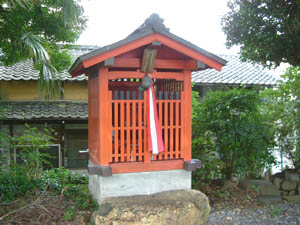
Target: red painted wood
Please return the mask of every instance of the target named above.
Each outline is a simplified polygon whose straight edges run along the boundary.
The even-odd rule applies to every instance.
[[[206,56],[205,56],[198,52],[173,40],[161,34],[156,33],[144,37],[119,47],[103,53],[85,60],[73,72],[72,76],[78,75],[84,73],[84,71],[79,69],[82,65],[86,69],[105,60],[122,54],[153,42],[154,41],[158,41],[167,46],[173,49],[194,59],[198,60],[202,62],[210,67],[220,71],[222,68],[222,64],[221,64]]]
[[[111,149],[112,138],[111,123],[108,106],[111,107],[108,94],[108,68],[104,67],[100,67],[99,70],[98,80],[99,86],[99,90],[98,94],[99,98],[99,112],[98,117],[99,117],[100,145],[99,151],[100,165],[103,166],[108,166],[109,162],[109,156],[108,149]]]
[[[163,106],[164,104],[164,145],[165,149],[164,156],[165,154],[165,159],[170,159],[169,145],[168,130],[168,118],[169,120],[168,113],[168,102],[166,101],[162,101],[164,102]]]
[[[162,102],[159,100],[157,100],[158,108],[158,113],[159,121],[161,129],[162,129],[163,126],[162,121],[163,116],[162,113],[163,112],[162,109]],[[162,160],[163,158],[164,153],[159,153],[158,157],[156,157],[156,160]],[[162,132],[163,134],[163,129]]]
[[[105,60],[122,54],[138,48],[142,46],[146,45],[155,41],[155,35],[153,34],[154,35],[149,35],[139,39],[131,42],[127,44],[111,50],[90,58],[82,62],[84,68],[87,68],[104,61]]]
[[[146,74],[139,71],[110,71],[109,74],[109,79],[114,80],[124,78],[128,79],[133,78],[137,79],[136,78],[140,79],[144,77],[145,75]],[[153,79],[175,79],[179,81],[183,81],[184,79],[184,74],[181,72],[157,72],[155,71],[151,73]]]
[[[184,111],[185,125],[184,130],[182,134],[182,138],[185,139],[184,154],[184,160],[186,161],[190,161],[192,156],[192,150],[191,152],[192,142],[192,94],[192,90],[191,75],[191,71],[185,71],[184,91],[185,96],[184,97]]]
[[[147,95],[145,91],[143,100],[125,99],[121,100],[113,99],[113,93],[123,91],[126,99],[126,91],[136,91],[141,82],[133,82],[133,79],[138,79],[143,78],[145,74],[140,72],[138,68],[136,71],[113,71],[106,67],[100,67],[99,72],[99,76],[89,81],[89,128],[91,136],[89,138],[90,158],[94,163],[98,163],[102,166],[112,165],[113,169],[113,173],[155,171],[173,169],[178,169],[183,167],[183,160],[187,161],[191,159],[191,118],[192,114],[191,95],[192,88],[191,81],[191,69],[185,69],[195,67],[195,60],[190,60],[188,56],[185,61],[177,59],[158,59],[156,63],[157,68],[172,68],[185,70],[182,72],[157,72],[156,70],[151,74],[155,80],[156,91],[168,91],[170,96],[171,91],[176,97],[176,91],[180,92],[180,100],[157,100],[157,104],[160,124],[163,131],[165,152],[153,157],[148,150],[147,135]],[[115,67],[140,67],[141,60],[136,58],[116,58]],[[191,55],[196,54],[182,46],[170,40],[160,37],[163,42],[171,48],[187,52]],[[180,163],[173,163],[179,159]],[[112,139],[114,130],[114,143]],[[115,81],[120,78],[122,81]],[[173,159],[171,163],[169,159]]]
[[[107,106],[108,112],[108,119],[107,128],[107,132],[109,136],[109,139],[107,141],[108,148],[107,162],[109,163],[111,158],[112,158],[113,143],[112,142],[112,120],[113,122],[112,113],[112,92],[110,91],[108,91],[108,108]]]
[[[119,107],[119,101],[113,101],[114,103],[114,121],[115,125],[114,129],[115,131],[115,135],[114,142],[115,140],[114,147],[114,154],[115,152],[114,160],[115,162],[119,162],[119,114],[120,116]],[[112,160],[111,161],[112,163]]]
[[[188,138],[185,132],[186,126],[186,119],[188,119],[184,116],[185,114],[185,93],[186,92],[182,91],[180,97],[182,99],[181,106],[181,116],[180,120],[181,128],[181,135],[180,139],[181,145],[180,147],[181,151],[181,157],[185,158],[186,145],[186,141]]]
[[[120,110],[120,148],[121,162],[124,162],[125,160],[125,131],[124,127],[125,121],[125,106],[124,108],[125,103],[124,101],[120,101],[120,107],[121,105]]]
[[[132,104],[132,147],[133,155],[132,153],[133,161],[136,161],[136,155],[137,155],[136,151],[137,143],[136,136],[136,132],[137,116],[136,118],[137,113],[137,109],[136,107],[137,103],[135,100]]]
[[[176,158],[174,152],[174,146],[173,131],[174,127],[173,126],[174,120],[173,101],[171,100],[169,101],[170,109],[170,123],[169,128],[170,134],[169,141],[170,147],[169,151],[170,149],[170,155],[173,157],[171,158]]]
[[[176,158],[179,158],[180,157],[179,150],[180,150],[179,143],[179,137],[180,139],[179,132],[179,126],[180,128],[179,121],[179,112],[180,108],[179,105],[179,101],[176,101],[175,104],[175,128],[176,126],[175,131],[175,146]]]
[[[131,152],[131,143],[130,132],[131,128],[130,130],[131,125],[130,114],[130,101],[126,101],[126,161],[129,162],[130,162]]]
[[[137,162],[131,163],[133,162],[127,163],[112,163],[111,162],[110,167],[112,167],[112,172],[113,174],[124,173],[146,172],[155,171],[161,171],[172,170],[183,169],[183,160],[166,160],[164,161],[153,161],[150,163]]]
[[[157,69],[157,68],[162,69],[185,69],[196,70],[197,68],[197,64],[196,60],[189,60],[169,59],[158,59],[158,57],[155,61],[154,68]],[[116,58],[115,59],[114,65],[113,65],[109,67],[120,68],[141,68],[141,64],[142,62],[141,58],[118,58],[120,57]]]
[[[198,52],[173,40],[168,37],[164,36],[160,34],[154,34],[155,38],[159,40],[156,41],[158,41],[165,45],[194,59],[196,59],[209,66],[210,67],[214,68],[220,72],[223,66],[223,65],[206,56],[205,56]]]
[[[142,110],[144,102],[138,102],[138,146],[137,153],[139,161],[142,161],[143,159],[144,153],[143,155],[142,133],[144,129],[145,125],[143,124],[142,123],[143,119],[142,121]]]

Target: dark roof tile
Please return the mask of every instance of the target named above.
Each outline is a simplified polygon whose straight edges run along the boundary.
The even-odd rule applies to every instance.
[[[26,119],[54,119],[58,120],[79,119],[83,119],[88,120],[88,102],[78,102],[56,101],[30,101],[26,102],[20,101],[0,101],[0,108],[7,109],[0,116],[2,118],[10,120],[17,119],[17,120]]]
[[[248,62],[242,62],[239,57],[240,56],[234,55],[218,55],[229,62],[224,66],[220,72],[213,69],[209,69],[195,72],[192,75],[192,81],[199,85],[213,84],[234,85],[266,85],[271,86],[276,85],[278,79],[274,76],[268,71],[259,66],[252,64]]]

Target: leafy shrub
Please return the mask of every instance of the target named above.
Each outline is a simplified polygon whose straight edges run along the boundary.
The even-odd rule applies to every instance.
[[[202,164],[201,169],[197,170],[193,173],[194,177],[198,180],[204,180],[207,182],[210,180],[221,178],[222,176],[221,168],[223,168],[222,163],[222,162],[218,157],[218,153],[214,150],[213,143],[211,139],[210,135],[209,135],[205,137],[197,137],[193,139],[192,143],[193,155],[192,153],[193,158],[200,159]]]
[[[35,179],[27,174],[23,172],[25,171],[21,168],[11,168],[10,170],[0,171],[0,197],[2,197],[2,201],[5,202],[11,201],[16,199],[21,196],[25,195],[26,193],[31,191],[39,187],[39,180]]]
[[[42,151],[45,150],[47,145],[52,144],[51,130],[44,128],[43,132],[39,131],[36,127],[31,127],[27,124],[25,124],[25,129],[23,135],[19,136],[11,137],[13,143],[12,148],[18,148],[17,157],[17,165],[13,166],[22,166],[25,171],[31,174],[36,178],[39,176],[41,172],[44,165],[50,165],[48,159],[52,157],[46,152]]]
[[[42,153],[40,152],[46,145],[51,144],[51,137],[49,134],[49,130],[44,130],[44,134],[36,129],[38,128],[30,127],[29,125],[25,125],[26,127],[22,136],[5,138],[5,141],[2,135],[0,135],[0,140],[1,146],[7,153],[7,158],[5,159],[6,163],[10,157],[9,152],[9,147],[14,148],[18,145],[20,147],[17,155],[17,161],[16,163],[12,161],[10,165],[0,168],[0,197],[4,201],[10,201],[24,195],[28,192],[33,190],[39,188],[40,182],[39,178],[42,168],[43,164],[47,163],[46,157],[49,154]],[[13,144],[9,145],[11,141]],[[4,155],[3,153],[0,155]]]
[[[92,197],[89,193],[87,185],[77,184],[78,185],[72,184],[68,184],[65,192],[64,193],[65,196],[75,201],[78,206],[83,209],[90,209],[95,210],[98,208],[98,204],[97,203]]]
[[[266,99],[265,104],[265,108],[269,113],[271,118],[273,118],[273,123],[275,124],[276,138],[277,138],[279,147],[292,162],[295,170],[296,169],[300,170],[300,126],[300,88],[299,90],[300,82],[300,67],[291,67],[287,69],[284,75],[281,76],[282,80],[279,84],[277,88],[273,90],[266,90],[263,94],[264,98]]]
[[[53,169],[44,171],[41,177],[41,182],[43,187],[48,185],[49,189],[55,191],[57,194],[61,194],[66,197],[73,200],[80,208],[87,209],[97,209],[98,205],[96,201],[92,197],[89,193],[87,183],[88,185],[88,177],[86,176],[73,173],[66,169],[62,168]]]
[[[66,221],[71,221],[73,219],[75,211],[75,208],[73,207],[69,207],[68,209],[67,207],[65,214],[64,212],[63,219]]]
[[[266,114],[260,108],[261,101],[258,91],[242,89],[231,89],[233,90],[211,92],[194,108],[193,115],[193,154],[202,160],[204,177],[208,177],[215,176],[221,176],[230,180],[233,175],[239,175],[249,173],[256,173],[273,164],[275,160],[272,154],[272,148],[274,145],[274,140],[273,125],[269,121]]]
[[[43,171],[42,175],[41,176],[41,181],[44,186],[48,185],[50,189],[58,193],[61,193],[66,186],[66,185],[71,184],[88,184],[88,177],[74,173],[73,173],[68,170],[64,168],[54,168],[52,169]]]

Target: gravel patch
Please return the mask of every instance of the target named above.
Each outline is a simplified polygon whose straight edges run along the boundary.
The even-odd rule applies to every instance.
[[[225,224],[232,225],[300,225],[300,205],[293,204],[291,203],[286,202],[282,203],[279,203],[265,206],[261,208],[251,209],[243,208],[225,209],[218,211],[212,211],[208,221],[205,225],[221,225]]]

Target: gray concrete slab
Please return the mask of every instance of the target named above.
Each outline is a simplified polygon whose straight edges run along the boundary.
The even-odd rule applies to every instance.
[[[91,193],[94,197],[100,204],[104,198],[111,197],[129,196],[140,195],[148,195],[164,191],[177,190],[187,189],[191,189],[191,171],[181,170],[170,170],[166,171],[160,171],[148,172],[134,173],[114,174],[109,177],[104,177],[97,175],[89,175],[89,189]]]

